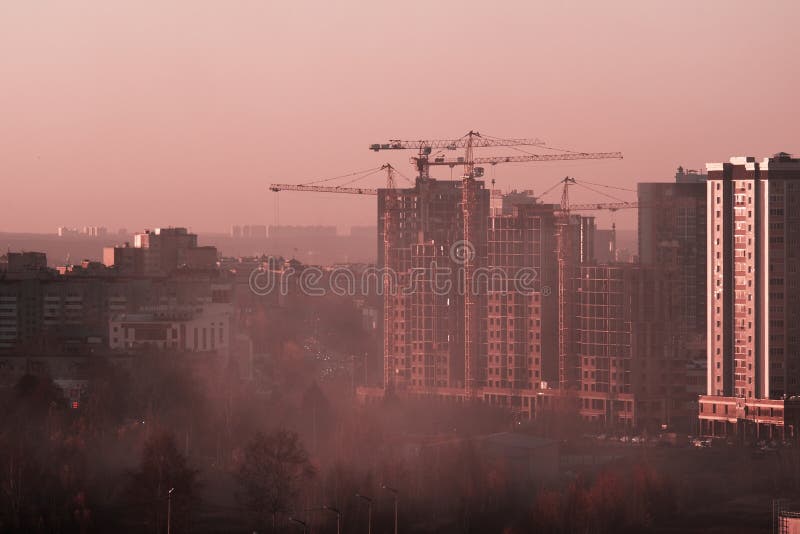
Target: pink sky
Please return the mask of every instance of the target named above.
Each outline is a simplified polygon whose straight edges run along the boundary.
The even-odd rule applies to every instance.
[[[0,158],[3,201],[0,213],[0,231],[54,232],[57,226],[105,225],[112,229],[183,225],[198,231],[227,231],[231,224],[275,224],[275,194],[266,190],[270,181],[297,183],[377,166],[388,160],[412,176],[407,152],[374,154],[366,146],[392,138],[449,138],[473,129],[500,137],[540,137],[555,146],[587,151],[623,151],[626,160],[496,167],[497,187],[545,189],[565,175],[632,189],[637,181],[671,181],[676,166],[696,167],[743,153],[762,157],[780,150],[799,153],[800,35],[796,30],[800,4],[792,1],[556,2],[306,2],[234,1],[110,2],[106,0],[59,2],[13,0],[0,3]],[[281,192],[280,224],[375,225],[375,198]],[[619,225],[633,228],[634,213],[616,215]],[[574,201],[598,200],[575,190]]]

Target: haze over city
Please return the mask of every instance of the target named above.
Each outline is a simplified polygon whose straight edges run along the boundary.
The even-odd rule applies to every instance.
[[[623,161],[510,165],[494,170],[498,188],[542,190],[568,174],[635,190],[635,182],[668,179],[679,165],[692,169],[739,154],[762,155],[796,150],[800,74],[793,64],[800,39],[792,26],[800,8],[792,1],[753,3],[738,1],[680,2],[341,2],[239,2],[223,5],[205,0],[126,4],[88,0],[74,3],[4,2],[0,7],[0,152],[6,184],[13,184],[13,201],[4,205],[0,231],[53,232],[57,226],[95,224],[133,229],[157,225],[186,225],[199,232],[225,232],[235,223],[276,224],[275,199],[266,189],[268,182],[299,183],[391,163],[410,176],[414,176],[405,153],[375,155],[367,150],[368,144],[389,139],[451,138],[472,129],[499,137],[540,137],[552,146],[581,151],[623,151]],[[375,206],[366,199],[280,195],[281,224],[371,225]],[[635,229],[635,214],[617,214],[620,227]]]
[[[191,533],[426,534],[800,534],[800,288],[799,3],[786,1],[434,2],[210,1],[132,2],[8,0],[0,4],[0,502],[0,534]]]

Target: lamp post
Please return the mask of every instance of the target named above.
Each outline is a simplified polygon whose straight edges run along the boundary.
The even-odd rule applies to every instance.
[[[171,498],[175,488],[174,487],[168,490],[168,499],[167,520],[167,534],[171,534]]]
[[[361,499],[367,502],[368,508],[368,534],[371,534],[371,524],[372,506],[373,500],[372,498],[356,493],[356,497]]]
[[[308,531],[308,525],[307,523],[303,521],[293,517],[289,517],[290,521],[300,525],[303,530],[303,533],[306,534]]]
[[[382,489],[386,490],[394,494],[394,534],[398,534],[398,502],[399,492],[398,490],[383,484]]]
[[[336,508],[329,506],[325,505],[327,506],[323,506],[323,509],[331,512],[336,514],[337,518],[337,534],[341,534],[341,511]]]

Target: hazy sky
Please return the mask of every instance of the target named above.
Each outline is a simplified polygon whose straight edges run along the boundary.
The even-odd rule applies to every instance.
[[[3,0],[0,4],[0,230],[53,232],[57,226],[105,225],[112,229],[183,225],[198,231],[227,231],[231,224],[275,224],[276,194],[266,190],[270,181],[299,183],[393,162],[410,177],[409,152],[372,153],[367,145],[393,138],[450,138],[472,129],[500,137],[540,137],[555,146],[587,151],[623,151],[624,161],[506,165],[493,170],[499,187],[545,189],[565,175],[632,189],[637,181],[671,180],[676,166],[697,167],[738,154],[762,156],[781,150],[798,153],[800,74],[799,2],[785,1],[453,2],[202,1],[196,0],[155,2]],[[341,227],[375,224],[375,198],[285,192],[280,194],[280,224],[335,224]],[[616,215],[621,226],[632,226],[634,213]],[[598,200],[575,190],[574,200]]]

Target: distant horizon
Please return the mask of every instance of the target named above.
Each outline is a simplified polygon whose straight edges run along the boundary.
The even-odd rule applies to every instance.
[[[230,233],[196,232],[189,227],[190,232],[198,234],[200,246],[214,246],[223,257],[242,257],[269,254],[297,258],[306,263],[320,265],[350,261],[357,262],[377,262],[377,227],[375,237],[344,234],[338,234],[335,244],[341,248],[335,252],[330,249],[329,237],[323,236],[316,238],[312,237],[284,238],[277,237],[233,238]],[[132,233],[121,235],[113,232],[98,237],[85,235],[61,237],[54,233],[8,232],[0,231],[0,255],[10,252],[45,252],[50,267],[79,263],[83,260],[102,261],[104,247],[121,245],[133,237]],[[637,254],[638,235],[636,230],[617,228],[617,242],[619,250]],[[266,248],[248,248],[254,245]],[[597,230],[611,230],[601,227]]]
[[[172,227],[185,228],[189,231],[198,235],[227,237],[232,238],[230,227],[226,230],[198,230],[187,225],[177,224],[173,225],[150,225],[140,229],[126,228],[127,233],[123,234],[118,233],[121,229],[107,228],[108,232],[105,236],[97,237],[83,235],[62,237],[62,239],[96,239],[111,238],[122,235],[129,236],[149,230]],[[350,236],[351,228],[373,228],[377,231],[377,225],[357,225],[342,227],[334,225],[279,225],[283,227],[303,227],[308,228],[321,226],[326,227],[336,227],[336,236]],[[58,237],[57,228],[52,231],[13,231],[0,228],[0,234],[49,236]],[[622,227],[617,222],[616,231],[637,233],[637,227]],[[597,230],[612,230],[611,226],[605,226],[598,223]],[[242,237],[236,239],[261,239],[257,237]],[[82,226],[66,226],[80,229]],[[105,227],[101,223],[93,226]],[[267,229],[273,225],[266,224]],[[249,223],[258,225],[261,223]],[[271,237],[267,234],[266,239]]]
[[[232,226],[262,225],[268,228],[273,226],[320,227],[336,227],[338,236],[349,235],[351,228],[377,228],[377,224],[368,222],[358,224],[340,225],[330,222],[324,222],[304,224],[298,221],[287,223],[250,221],[252,222],[233,222],[224,230],[207,228],[198,230],[191,225],[182,223],[159,225],[148,225],[138,228],[122,225],[116,228],[100,223],[58,224],[52,232],[44,229],[33,231],[24,229],[12,230],[0,227],[0,233],[15,234],[56,235],[59,227],[80,229],[86,226],[106,227],[109,235],[116,235],[121,230],[127,230],[129,236],[153,228],[183,227],[200,235],[230,235]],[[611,229],[614,222],[618,231],[637,232],[637,217],[625,217],[625,213],[636,212],[636,208],[616,213],[617,220],[606,210],[587,212],[587,216],[594,216],[600,230]],[[706,172],[705,162],[702,166],[678,165],[670,177],[658,180],[640,180],[635,182],[630,190],[631,198],[620,199],[635,202],[634,188],[640,183],[673,183],[678,168],[682,168],[686,171],[697,171]],[[331,200],[342,200],[351,195],[339,195],[327,193],[296,193],[291,191],[282,193],[267,192],[271,195],[295,195],[322,203]],[[559,203],[560,189],[550,191],[545,199],[536,198],[544,203],[555,204]],[[527,191],[524,185],[520,187],[510,187],[501,189],[504,194],[514,191]],[[575,195],[576,188],[572,188],[570,195],[574,198],[582,196],[579,189]],[[370,197],[359,197],[359,202],[376,202]],[[586,198],[575,202],[593,202],[598,198]],[[433,176],[438,179],[447,180],[451,178]],[[603,198],[603,200],[613,202],[614,198]],[[373,206],[373,211],[377,211],[377,206]],[[479,181],[488,182],[491,178]],[[762,158],[771,157],[772,153]],[[754,156],[760,161],[762,157]],[[383,187],[380,183],[375,187]],[[625,195],[617,191],[619,195]],[[533,189],[535,195],[537,190]]]

